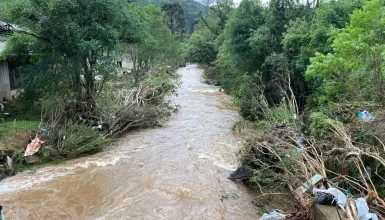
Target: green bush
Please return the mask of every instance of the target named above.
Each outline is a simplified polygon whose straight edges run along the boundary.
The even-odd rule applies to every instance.
[[[66,125],[61,126],[58,128],[50,128],[50,133],[52,136],[50,137],[48,145],[46,147],[47,151],[45,157],[53,156],[53,157],[57,156],[55,152],[52,152],[52,148],[59,155],[66,158],[75,158],[80,156],[94,153],[100,151],[107,145],[111,143],[111,139],[103,138],[100,132],[95,131],[90,127],[83,124],[78,124],[70,122]]]
[[[309,129],[310,127],[311,134],[317,137],[320,137],[330,133],[331,131],[329,126],[327,122],[327,119],[329,119],[327,116],[320,112],[315,112],[310,114],[310,124]]]

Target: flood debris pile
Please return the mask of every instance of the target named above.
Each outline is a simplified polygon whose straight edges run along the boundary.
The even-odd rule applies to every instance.
[[[286,195],[287,205],[283,212],[286,219],[311,219],[311,208],[314,203],[338,205],[345,212],[349,219],[376,219],[373,215],[381,219],[385,218],[385,146],[375,133],[367,133],[371,131],[375,131],[385,118],[380,113],[378,118],[370,115],[370,119],[361,117],[349,124],[344,124],[338,121],[327,118],[323,121],[326,131],[322,137],[314,137],[309,134],[307,136],[297,126],[290,124],[283,126],[274,126],[262,132],[256,132],[249,137],[244,148],[241,153],[242,173],[251,173],[247,180],[260,194],[256,199],[257,206],[275,195]],[[230,177],[238,174],[233,172]]]

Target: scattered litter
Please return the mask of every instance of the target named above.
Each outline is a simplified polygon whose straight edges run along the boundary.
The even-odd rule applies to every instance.
[[[41,131],[47,135],[49,137],[50,136],[50,132],[45,128],[41,128]]]
[[[302,137],[301,137],[297,139],[297,142],[302,143],[306,142],[304,141],[306,140]]]
[[[8,155],[6,158],[6,162],[7,168],[12,169],[12,165],[13,161]]]
[[[374,116],[373,118],[372,115],[367,111],[365,110],[363,111],[358,114],[358,118],[363,120],[365,122],[370,122],[374,120]]]
[[[101,75],[97,75],[94,77],[95,81],[103,81],[104,77]]]
[[[281,210],[272,210],[269,214],[265,213],[263,215],[260,219],[261,220],[284,220],[286,217],[282,212]]]
[[[29,144],[28,144],[24,154],[25,157],[30,156],[31,156],[37,152],[38,152],[40,148],[42,143],[40,139],[37,137]]]
[[[338,205],[344,212],[347,212],[345,208],[348,202],[348,199],[346,195],[339,190],[335,188],[323,189],[318,189],[314,188],[313,191],[314,194],[323,193],[331,194]],[[377,215],[373,213],[369,213],[369,208],[365,199],[363,198],[359,198],[355,200],[355,205],[357,209],[357,213],[359,218],[359,220],[378,220],[378,219]]]
[[[103,128],[101,124],[97,126],[93,126],[92,129],[95,130],[102,130],[102,128]]]
[[[293,149],[293,152],[296,152],[294,153],[299,152],[303,152],[304,150],[304,149],[300,147],[295,147],[297,148]]]
[[[247,179],[251,177],[251,172],[248,170],[242,167],[241,167],[236,170],[237,171],[232,172],[228,178],[231,179],[242,180]]]
[[[309,181],[303,184],[300,188],[301,192],[304,193],[312,187],[310,186],[313,186],[320,182],[323,178],[324,177],[320,174],[315,174]]]
[[[313,194],[317,194],[317,192],[321,192],[331,194],[333,195],[336,202],[345,213],[345,206],[347,202],[347,197],[339,190],[335,188],[324,189],[320,189],[314,188],[313,190]]]
[[[334,196],[332,194],[323,192],[316,192],[316,203],[319,204],[333,204],[335,203]]]
[[[277,128],[282,128],[286,127],[286,122],[283,122],[278,124],[274,127]]]
[[[4,216],[3,212],[2,208],[3,210],[3,207],[4,206],[0,205],[0,214],[1,220],[5,220],[5,216]]]

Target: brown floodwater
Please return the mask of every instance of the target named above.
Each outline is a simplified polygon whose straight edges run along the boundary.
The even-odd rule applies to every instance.
[[[244,185],[227,179],[228,174],[237,168],[238,162],[235,154],[241,146],[240,141],[231,131],[231,125],[239,119],[237,112],[228,109],[229,97],[219,91],[218,87],[206,85],[200,81],[202,72],[194,64],[177,70],[182,76],[182,84],[177,97],[173,97],[173,102],[182,106],[163,127],[132,132],[121,139],[117,145],[113,146],[101,153],[62,164],[40,168],[33,174],[25,172],[6,179],[0,182],[0,202],[4,207],[4,211],[6,219],[116,219],[257,219],[258,212],[251,202],[252,198]]]

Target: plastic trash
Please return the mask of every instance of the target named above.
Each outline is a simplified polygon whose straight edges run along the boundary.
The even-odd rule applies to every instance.
[[[50,136],[50,132],[45,128],[41,128],[41,131],[46,134],[48,135],[46,136]]]
[[[304,151],[304,149],[300,147],[295,147],[297,148],[293,149],[293,152],[299,152],[300,153]]]
[[[347,202],[347,198],[344,193],[339,190],[335,188],[323,189],[318,189],[314,188],[313,190],[313,194],[316,194],[318,192],[328,193],[333,195],[336,202],[345,213],[345,206]]]
[[[12,165],[13,161],[9,156],[6,156],[6,162],[7,168],[12,169]]]
[[[3,210],[2,211],[3,207],[0,205],[0,214],[1,220],[5,220],[5,215],[4,217]]]
[[[28,144],[24,154],[25,157],[30,156],[31,156],[37,152],[38,152],[40,148],[42,143],[40,139],[37,137],[29,144]]]
[[[302,143],[306,142],[305,141],[303,137],[301,137],[297,139],[297,142]]]
[[[334,196],[332,194],[321,192],[317,192],[316,195],[316,203],[319,204],[333,204],[335,203]]]
[[[378,218],[376,214],[372,213],[368,213],[366,214],[361,217],[360,216],[360,220],[378,220]]]
[[[273,212],[272,210],[269,214],[265,213],[263,215],[259,220],[283,220],[287,217],[285,215],[275,210]]]
[[[369,208],[365,199],[363,198],[359,198],[355,200],[358,215],[360,219],[358,220],[378,220],[378,219],[377,215],[373,213],[369,213]],[[339,207],[345,212],[346,212],[345,207],[347,203],[347,196],[339,190],[335,188],[323,189],[318,189],[314,188],[312,193],[316,194],[320,192],[332,194]]]
[[[365,110],[363,111],[358,114],[358,118],[364,121],[365,122],[370,122],[374,120],[374,116],[373,118],[372,115],[367,111]]]
[[[358,214],[358,218],[359,216],[360,218],[366,214],[369,213],[369,208],[367,204],[365,199],[361,198],[359,198],[355,201],[356,205]]]
[[[232,179],[241,180],[247,179],[251,177],[251,172],[248,170],[244,168],[241,167],[236,170],[237,171],[232,172],[228,178],[228,179]]]
[[[361,220],[378,220],[378,219],[377,215],[373,213],[369,213],[369,208],[365,199],[363,198],[359,198],[355,200],[356,205],[358,214],[358,216],[360,219]]]
[[[101,75],[97,75],[94,77],[95,81],[103,81],[104,79],[105,78]]]
[[[312,185],[313,186],[315,185],[323,179],[323,176],[320,174],[316,174],[310,179],[312,180],[309,180],[300,187],[301,192],[303,192],[303,193],[310,189]]]
[[[282,128],[286,127],[286,122],[281,122],[283,123],[276,124],[275,128]]]

